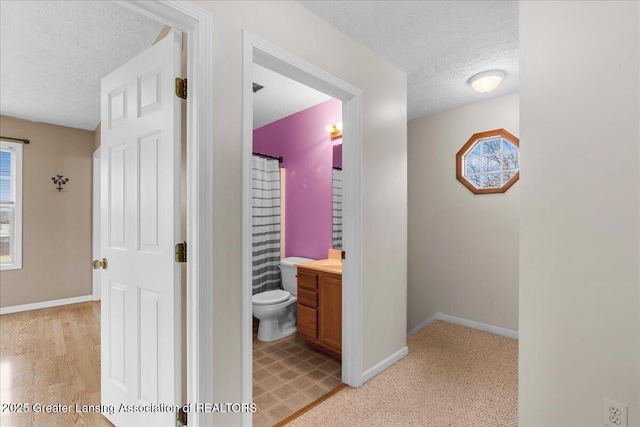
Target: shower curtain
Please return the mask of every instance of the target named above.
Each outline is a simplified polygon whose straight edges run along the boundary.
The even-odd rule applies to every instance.
[[[333,168],[332,191],[332,247],[338,249],[342,249],[342,169]]]
[[[280,232],[281,228],[280,209],[280,176],[278,160],[253,156],[252,165],[253,172],[252,179],[252,236],[253,294],[281,288],[281,281],[279,268],[280,256]]]

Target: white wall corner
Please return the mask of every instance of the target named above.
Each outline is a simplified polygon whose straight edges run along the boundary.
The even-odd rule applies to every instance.
[[[52,307],[64,305],[74,304],[93,300],[93,295],[82,296],[41,302],[20,305],[4,307],[0,308],[0,315],[20,312]]]
[[[396,352],[380,362],[371,368],[365,371],[362,375],[362,383],[364,383],[377,375],[404,357],[408,354],[408,347],[406,346]]]
[[[436,320],[442,320],[443,313],[438,312],[436,313],[435,313],[412,329],[407,333],[407,336],[410,336],[414,334],[420,330],[424,328]]]

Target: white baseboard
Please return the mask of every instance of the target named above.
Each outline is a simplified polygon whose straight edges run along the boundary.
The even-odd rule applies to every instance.
[[[452,323],[471,328],[503,336],[514,339],[519,339],[519,332],[478,322],[477,322],[448,315],[438,312],[431,316],[414,328],[409,331],[408,336],[412,335],[436,320],[443,320]]]
[[[85,295],[87,296],[74,297],[70,298],[47,301],[14,306],[4,307],[0,308],[0,315],[13,313],[32,310],[52,307],[77,303],[89,301],[93,300],[93,295]]]
[[[432,323],[433,321],[438,320],[442,320],[443,313],[437,312],[428,318],[412,329],[408,332],[407,336],[410,336]]]
[[[362,376],[362,383],[364,383],[383,371],[401,359],[408,354],[408,347],[405,346],[401,349],[387,358],[383,360],[371,368],[365,371]]]

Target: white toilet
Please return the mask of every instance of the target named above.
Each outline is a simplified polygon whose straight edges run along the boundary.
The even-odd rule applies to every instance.
[[[257,338],[261,341],[274,341],[296,333],[297,315],[297,268],[294,264],[314,260],[300,257],[288,257],[280,260],[280,267],[282,282],[284,290],[272,290],[263,292],[253,295],[252,300],[252,306],[253,316],[259,319],[258,335]]]

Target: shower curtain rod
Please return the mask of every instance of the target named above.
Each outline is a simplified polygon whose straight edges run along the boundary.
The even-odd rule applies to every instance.
[[[278,160],[279,164],[283,162],[283,157],[276,157],[268,155],[255,152],[253,152],[253,156],[254,155],[271,159]]]
[[[30,141],[26,139],[22,139],[9,137],[0,136],[0,139],[11,141],[21,142],[25,144],[29,144],[30,142]]]

